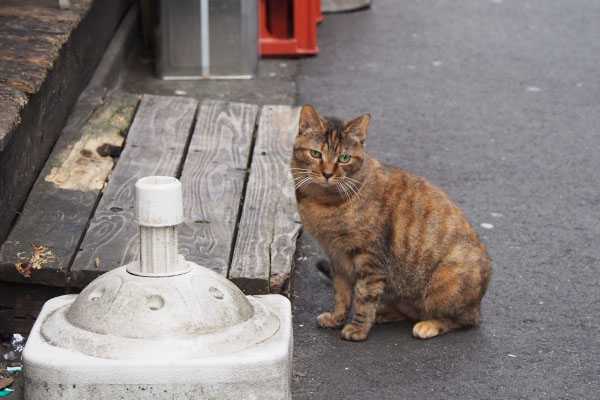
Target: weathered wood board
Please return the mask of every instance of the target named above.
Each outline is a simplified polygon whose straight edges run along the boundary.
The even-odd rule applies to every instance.
[[[4,42],[0,52],[0,60],[26,61],[37,64],[47,69],[51,69],[59,53],[59,47],[49,43],[43,42],[33,42],[18,40],[16,38],[12,38],[6,42]]]
[[[37,76],[16,77],[14,71],[0,86],[12,89],[13,95],[1,96],[0,107],[0,240],[4,241],[7,237],[15,219],[26,200],[27,196],[57,140],[78,97],[83,91],[125,11],[131,5],[132,0],[71,0],[72,9],[62,10],[57,7],[57,2],[48,0],[1,0],[0,5],[0,17],[4,21],[11,20],[9,24],[2,23],[0,37],[0,58],[4,57],[3,61],[18,61],[41,66],[52,65],[41,85]],[[41,54],[34,54],[33,49],[39,49]],[[30,59],[40,61],[28,63]],[[27,93],[38,89],[36,93]],[[37,74],[39,70],[32,70]]]
[[[187,140],[191,130],[198,104],[196,100],[188,98],[144,95],[130,130],[122,153],[102,196],[78,253],[71,268],[70,285],[77,287],[82,287],[101,274],[137,259],[139,250],[139,227],[132,222],[134,201],[133,192],[135,183],[139,178],[152,175],[177,176],[182,163]]]
[[[0,83],[0,152],[5,148],[9,140],[9,133],[21,122],[20,112],[27,102],[27,96],[23,91],[7,85]]]
[[[83,15],[89,8],[90,0],[73,0],[71,9],[67,10],[62,10],[58,8],[44,7],[35,4],[13,5],[0,5],[0,17],[28,20],[32,20],[49,23],[58,23],[67,25],[72,29],[78,25]]]
[[[247,293],[259,293],[278,292],[288,278],[292,266],[293,256],[300,227],[289,164],[294,141],[298,130],[299,108],[286,106],[266,106],[262,108],[249,178],[235,247],[228,277]]]
[[[21,219],[0,251],[0,281],[28,283],[81,288],[101,274],[139,258],[139,227],[133,223],[133,188],[138,178],[151,175],[180,176],[183,185],[185,222],[178,227],[180,253],[189,260],[226,275],[248,294],[280,292],[289,277],[300,226],[289,167],[289,161],[297,129],[299,108],[286,106],[264,106],[257,126],[258,106],[247,104],[210,101],[201,104],[193,130],[198,103],[192,98],[145,95],[133,117],[138,100],[136,96],[118,93],[111,96],[105,105],[97,108],[80,133],[63,134],[29,198]],[[133,119],[124,148],[119,155],[124,134]],[[110,172],[113,165],[111,157],[119,157],[115,168]],[[98,197],[103,190],[98,206],[93,210]]]
[[[17,333],[28,335],[41,309],[45,302],[54,297],[66,294],[65,288],[61,287],[29,284],[8,283],[0,281],[0,340],[3,338],[9,338],[12,334]]]
[[[114,163],[106,148],[121,148],[139,100],[137,96],[123,93],[115,93],[104,100],[102,93],[90,93],[87,98],[79,100],[61,136],[32,189],[20,217],[7,240],[0,249],[0,280],[12,282],[25,282],[64,287],[67,281],[68,268],[74,256],[101,191]]]
[[[55,45],[60,46],[67,41],[71,29],[69,26],[62,23],[37,21],[35,20],[0,17],[0,36],[3,42],[7,41],[7,38],[17,36],[28,38],[32,40],[44,41]]]
[[[0,60],[0,84],[4,84],[18,90],[28,94],[37,93],[47,75],[47,70],[43,67],[37,64],[24,61],[6,60]]]
[[[188,260],[209,268],[223,275],[227,273],[245,177],[258,110],[258,106],[247,104],[209,101],[202,104],[198,115],[195,129],[180,179],[183,185],[185,222],[178,227],[180,252]]]

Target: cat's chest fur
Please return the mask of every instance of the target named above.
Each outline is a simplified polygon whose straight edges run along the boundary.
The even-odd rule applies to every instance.
[[[369,236],[373,237],[375,230],[374,221],[367,215],[360,212],[361,206],[359,199],[354,199],[350,202],[339,205],[327,205],[313,199],[303,199],[298,204],[300,214],[306,230],[314,237],[329,254],[340,252],[351,253],[356,247],[365,245],[364,241],[370,241]]]

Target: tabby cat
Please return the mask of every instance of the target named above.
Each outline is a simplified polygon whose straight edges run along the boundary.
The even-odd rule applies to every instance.
[[[486,291],[491,276],[491,260],[477,234],[460,210],[441,190],[424,179],[400,169],[383,165],[365,152],[365,142],[370,119],[368,114],[347,121],[320,116],[312,106],[306,104],[301,111],[298,135],[294,144],[291,167],[300,215],[306,230],[318,241],[330,260],[335,299],[334,310],[318,315],[317,320],[319,327],[337,329],[344,325],[352,304],[354,310],[352,322],[342,328],[343,340],[364,341],[373,324],[399,321],[407,318],[418,321],[411,331],[416,338],[426,339],[478,323],[482,298]]]

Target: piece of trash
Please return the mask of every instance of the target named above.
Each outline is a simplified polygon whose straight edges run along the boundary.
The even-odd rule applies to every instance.
[[[0,378],[0,390],[2,390],[13,384],[14,380],[14,378],[8,377],[6,378]]]
[[[509,358],[510,357],[516,358],[517,356],[512,354],[508,354]]]
[[[6,388],[0,391],[0,397],[4,397],[8,395],[13,392],[14,392],[14,390],[9,388]]]
[[[8,361],[13,361],[19,359],[23,350],[25,342],[25,337],[18,333],[13,335],[9,344],[8,345],[9,351],[4,355],[4,359]]]
[[[481,227],[485,228],[486,229],[493,229],[494,225],[489,223],[481,223]]]
[[[21,372],[22,372],[22,367],[18,366],[16,366],[10,367],[10,366],[6,368],[8,373]]]

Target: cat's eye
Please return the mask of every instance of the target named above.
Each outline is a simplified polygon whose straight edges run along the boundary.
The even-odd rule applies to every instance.
[[[348,163],[350,161],[351,157],[351,156],[347,154],[343,154],[338,157],[339,162],[344,163]]]
[[[321,158],[321,152],[320,152],[316,150],[310,150],[310,153],[312,157],[317,158]]]

